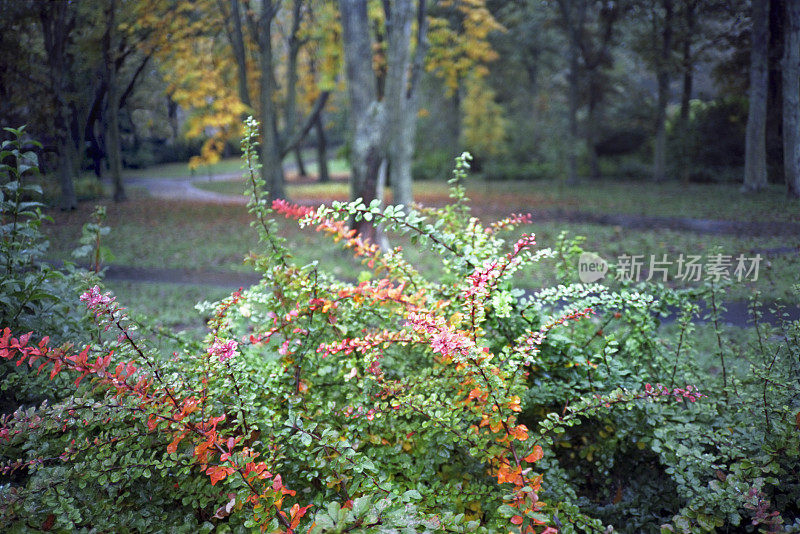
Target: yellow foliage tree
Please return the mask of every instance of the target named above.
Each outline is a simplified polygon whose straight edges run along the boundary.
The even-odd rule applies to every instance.
[[[466,149],[479,156],[500,156],[504,151],[507,126],[507,120],[504,116],[502,106],[496,102],[494,90],[489,86],[484,77],[476,75],[467,77],[465,85],[466,93],[462,101],[463,126],[462,131],[462,141]]]

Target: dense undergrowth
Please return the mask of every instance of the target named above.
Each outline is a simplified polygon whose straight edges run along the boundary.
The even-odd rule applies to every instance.
[[[563,239],[554,249],[536,250],[534,236],[504,237],[528,219],[518,214],[486,227],[471,215],[463,187],[469,157],[459,158],[451,185],[452,202],[444,208],[420,210],[355,202],[311,209],[263,199],[253,148],[254,123],[243,148],[252,194],[250,208],[263,248],[247,257],[262,281],[205,307],[209,329],[202,344],[167,331],[173,351],[162,351],[93,274],[55,271],[34,263],[42,248],[39,206],[23,196],[25,178],[36,162],[13,141],[3,146],[3,289],[0,349],[5,414],[0,429],[0,524],[7,530],[107,531],[434,532],[676,532],[800,530],[800,398],[800,325],[786,321],[774,327],[761,322],[733,342],[718,324],[722,288],[711,285],[681,292],[655,284],[609,287],[566,283],[582,248]],[[275,230],[276,213],[315,227],[363,261],[365,271],[357,284],[326,273],[324,261],[299,265]],[[421,275],[398,248],[384,252],[347,229],[351,219],[373,223],[439,255],[442,265],[435,281]],[[527,293],[512,287],[512,274],[542,261],[565,283]],[[694,320],[703,301],[717,337],[713,351],[696,342]],[[679,315],[675,335],[664,335],[660,321],[676,308]],[[85,245],[99,245],[100,224],[87,228]]]

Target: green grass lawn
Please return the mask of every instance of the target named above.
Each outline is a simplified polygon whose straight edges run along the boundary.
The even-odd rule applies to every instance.
[[[608,181],[597,183],[586,182],[570,186],[560,181],[490,182],[472,178],[466,185],[468,195],[479,202],[482,209],[498,210],[504,208],[510,211],[551,211],[556,210],[597,214],[616,214],[740,221],[753,221],[800,222],[800,201],[787,198],[783,187],[773,186],[758,195],[743,195],[735,184],[683,184],[670,182],[662,184]],[[333,199],[348,199],[349,189],[344,181],[324,184],[289,185],[288,193],[291,197],[323,201]],[[426,181],[413,183],[415,197],[427,203],[445,203],[448,199],[447,183]],[[198,183],[200,188],[225,194],[238,195],[244,191],[244,180]],[[391,195],[387,193],[387,201],[391,201]]]
[[[237,157],[225,158],[211,165],[206,165],[191,169],[187,163],[182,162],[163,164],[140,169],[125,169],[123,172],[123,178],[145,178],[149,177],[170,178],[182,178],[192,176],[200,177],[233,174],[241,172],[241,158]]]
[[[140,198],[120,204],[108,203],[108,224],[113,229],[106,241],[118,264],[177,269],[247,271],[251,268],[242,261],[248,252],[259,248],[255,232],[250,226],[250,216],[243,206],[177,202]],[[548,222],[529,225],[518,230],[536,233],[539,246],[546,247],[554,245],[559,234],[565,230],[572,236],[581,235],[587,238],[584,249],[597,252],[613,264],[619,255],[667,254],[673,261],[679,254],[704,256],[718,249],[722,254],[750,256],[765,249],[784,247],[788,244],[784,238],[761,239],[703,235],[665,230],[636,231],[610,226]],[[336,275],[351,279],[357,278],[361,265],[311,229],[300,230],[293,221],[279,219],[279,226],[298,262],[302,264],[317,260]],[[761,290],[766,299],[795,298],[791,286],[799,281],[800,257],[796,254],[771,255],[762,263],[758,282],[735,284],[731,290],[730,298],[745,299],[756,289]],[[53,210],[54,222],[43,227],[51,242],[51,257],[68,260],[80,233],[81,226],[89,217],[91,206],[83,203],[80,210],[68,214]],[[410,261],[434,277],[439,258],[403,239],[394,238],[391,243],[402,245]],[[552,266],[529,268],[518,275],[520,287],[533,289],[553,283]],[[486,221],[501,217],[501,212],[482,205],[481,216]]]
[[[149,177],[170,178],[182,178],[195,176],[200,178],[204,177],[237,174],[242,172],[242,162],[239,156],[224,158],[214,164],[201,166],[191,170],[187,162],[162,164],[140,169],[124,169],[122,178],[145,178]],[[303,149],[302,154],[307,172],[311,175],[317,175],[316,151],[312,149]],[[346,160],[339,158],[329,161],[329,172],[334,174],[349,173],[349,165]],[[284,161],[285,166],[294,166],[296,159],[290,154]]]
[[[507,204],[519,206],[526,203],[533,209],[547,209],[552,208],[594,213],[681,217],[743,221],[771,220],[800,222],[800,201],[787,198],[784,186],[772,186],[758,195],[743,195],[736,184],[684,184],[677,182],[654,183],[622,181],[585,182],[574,185],[568,185],[562,181],[538,181],[534,182],[475,182],[467,187],[468,193],[477,198],[487,195]]]
[[[118,299],[129,311],[133,319],[151,322],[154,327],[159,328],[163,327],[175,331],[188,331],[194,334],[202,332],[207,318],[194,307],[197,303],[205,301],[218,301],[231,293],[223,288],[195,285],[141,282],[108,281],[105,286],[114,293]]]

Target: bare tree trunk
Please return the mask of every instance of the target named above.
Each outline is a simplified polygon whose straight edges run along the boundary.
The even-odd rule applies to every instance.
[[[243,34],[239,0],[231,0],[231,32],[229,36],[233,50],[237,68],[239,97],[241,102],[249,108],[252,108],[252,103],[249,92],[247,72],[246,54]]]
[[[69,145],[71,151],[72,171],[73,180],[79,179],[81,175],[81,167],[85,150],[85,128],[82,127],[84,120],[78,120],[78,116],[80,111],[74,102],[70,106],[69,118],[70,118],[70,138],[72,142]],[[71,88],[69,89],[74,92]]]
[[[794,2],[788,2],[786,6],[788,17],[787,23],[784,29],[784,53],[782,65],[784,165],[787,186],[787,193],[793,197],[800,197],[800,3]]]
[[[419,79],[423,59],[427,49],[427,12],[425,0],[420,0],[417,12],[417,46],[412,63],[410,51],[412,26],[414,12],[412,0],[387,0],[384,4],[388,38],[388,52],[385,96],[388,126],[388,139],[387,150],[394,204],[411,205],[413,201],[412,182],[412,164],[418,105],[418,93]]]
[[[585,1],[578,2],[576,7],[574,2],[567,0],[559,0],[558,3],[562,18],[563,26],[567,35],[569,68],[568,113],[567,160],[567,184],[574,184],[578,182],[577,164],[578,144],[579,140],[577,116],[579,104],[580,75],[579,68],[579,57],[582,26],[585,19],[587,5]]]
[[[316,131],[317,141],[316,145],[317,155],[317,164],[319,181],[323,183],[331,181],[330,180],[327,157],[327,141],[324,129],[324,125],[321,112],[317,116],[314,122],[314,126]]]
[[[567,183],[574,184],[578,182],[577,166],[578,134],[578,125],[577,118],[579,94],[579,75],[578,52],[578,45],[574,38],[570,38],[569,49],[569,56],[570,68],[569,73],[568,116],[569,128],[567,154],[567,166],[568,170]]]
[[[664,19],[662,31],[661,50],[658,66],[657,78],[658,88],[658,96],[656,122],[656,133],[653,169],[653,177],[656,182],[664,181],[666,177],[666,110],[669,100],[670,74],[669,76],[672,41],[673,5],[671,0],[662,0],[662,5],[664,9]]]
[[[293,150],[298,169],[298,175],[302,177],[307,177],[308,175],[304,163],[302,156],[301,150],[298,146]]]
[[[69,147],[67,145],[69,140],[60,135],[57,145],[58,149],[58,176],[61,189],[61,197],[60,206],[62,210],[72,210],[77,208],[77,201],[72,174],[72,164]]]
[[[112,56],[113,36],[116,26],[116,0],[112,0],[107,4],[106,21],[106,29],[102,41],[103,57],[107,90],[107,101],[104,125],[108,152],[109,169],[114,189],[113,198],[117,203],[127,198],[122,181],[121,172],[122,168],[119,117],[120,108],[119,103],[119,85],[116,58]]]
[[[396,133],[396,142],[389,146],[391,157],[390,171],[392,192],[393,193],[392,202],[396,205],[411,206],[413,202],[413,184],[412,169],[416,123],[416,112],[413,118],[409,112],[398,123]]]
[[[752,0],[752,36],[751,41],[749,107],[746,135],[745,165],[744,180],[742,191],[747,192],[756,192],[767,186],[766,143],[767,88],[768,80],[768,50],[769,0]]]
[[[587,118],[586,123],[585,140],[589,159],[590,171],[590,175],[593,180],[599,180],[601,177],[598,154],[596,150],[598,121],[597,114],[598,96],[599,94],[594,82],[590,82],[589,97]],[[594,73],[591,78],[594,78]]]
[[[343,34],[343,42],[350,108],[350,129],[352,137],[351,162],[351,199],[362,198],[366,204],[376,198],[379,178],[379,170],[384,157],[383,151],[384,139],[383,133],[385,117],[383,105],[377,100],[377,86],[372,67],[372,50],[366,0],[339,0]],[[375,239],[377,230],[371,223],[363,220],[353,223],[354,228],[364,237]]]
[[[301,43],[299,34],[302,15],[302,0],[293,0],[291,30],[289,36],[289,47],[286,78],[286,100],[284,118],[285,123],[282,138],[287,141],[297,130],[297,96],[298,74],[298,59]]]
[[[695,11],[697,4],[693,1],[687,1],[684,7],[684,34],[682,46],[682,59],[683,77],[680,112],[680,138],[679,142],[680,150],[679,161],[681,182],[688,183],[690,175],[689,150],[688,151],[689,141],[688,137],[689,133],[690,105],[693,88],[693,76],[692,37],[695,31]]]
[[[175,143],[179,140],[180,134],[180,130],[178,122],[178,105],[168,94],[167,99],[167,108],[168,122],[172,136],[171,142]]]
[[[121,175],[122,167],[120,132],[119,119],[119,108],[117,74],[116,69],[112,66],[109,81],[108,104],[108,130],[107,134],[108,144],[108,158],[110,169],[111,178],[114,185],[113,199],[117,202],[123,201],[127,199]]]
[[[389,172],[393,194],[393,203],[408,205],[412,202],[410,165],[411,151],[413,147],[413,127],[409,139],[407,125],[408,121],[406,105],[406,89],[408,82],[408,65],[410,61],[410,43],[413,14],[411,0],[386,0],[384,6],[388,44],[387,49],[387,72],[385,80],[385,94],[388,134],[386,151],[389,159]]]
[[[45,51],[47,55],[49,80],[55,103],[55,125],[58,154],[58,173],[61,190],[61,208],[65,210],[76,209],[77,203],[72,174],[71,142],[70,113],[66,88],[67,53],[66,49],[68,36],[75,24],[74,14],[69,13],[71,6],[65,2],[41,3],[40,19],[42,28]]]
[[[262,9],[259,20],[258,44],[259,50],[259,66],[261,74],[260,95],[260,111],[261,135],[260,156],[262,164],[261,176],[265,183],[270,199],[286,198],[281,153],[279,141],[277,118],[277,111],[274,96],[276,92],[276,84],[273,67],[272,34],[272,24],[276,7],[272,0],[263,0]]]

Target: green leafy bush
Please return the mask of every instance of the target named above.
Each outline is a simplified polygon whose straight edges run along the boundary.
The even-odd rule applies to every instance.
[[[458,158],[448,207],[420,211],[357,201],[313,209],[264,199],[254,151],[254,122],[243,146],[252,193],[250,206],[265,249],[248,257],[263,281],[203,309],[211,315],[203,345],[187,342],[173,354],[160,354],[143,338],[116,299],[95,286],[80,297],[97,322],[92,345],[80,350],[4,330],[0,335],[0,357],[29,365],[54,378],[75,379],[69,398],[16,412],[0,427],[0,453],[9,460],[4,471],[24,478],[6,478],[0,489],[0,515],[15,528],[131,530],[240,531],[256,528],[273,532],[602,532],[610,525],[624,532],[703,532],[718,529],[775,529],[798,521],[797,434],[798,324],[785,324],[780,337],[761,323],[747,350],[738,355],[715,327],[715,347],[695,346],[694,300],[707,299],[711,323],[719,323],[719,288],[709,287],[688,295],[658,285],[610,287],[568,283],[581,248],[563,239],[555,249],[534,251],[535,239],[527,234],[509,242],[502,236],[530,220],[519,214],[486,226],[471,215],[462,183],[470,163],[467,155]],[[273,211],[329,235],[365,262],[360,284],[338,280],[317,263],[297,265],[272,221]],[[442,257],[439,279],[425,279],[398,249],[383,251],[346,227],[350,219],[405,235]],[[560,274],[564,284],[527,294],[512,287],[512,274],[539,261]],[[659,321],[677,307],[678,333],[667,337]]]
[[[39,229],[46,218],[42,213],[43,204],[36,200],[43,193],[35,181],[39,175],[37,154],[23,147],[41,146],[36,142],[28,139],[23,128],[5,129],[13,138],[3,142],[0,157],[0,325],[21,332],[46,332],[55,341],[80,343],[88,340],[87,329],[92,323],[85,321],[86,313],[76,298],[80,288],[94,279],[68,265],[62,271],[42,261],[49,245]],[[2,406],[15,406],[61,393],[44,379],[38,379],[26,368],[2,362],[0,366],[0,395]]]

